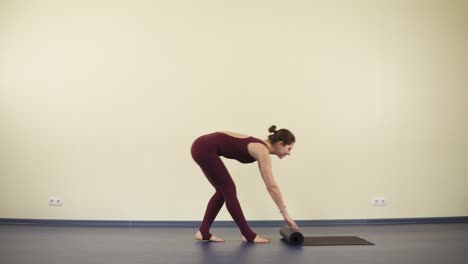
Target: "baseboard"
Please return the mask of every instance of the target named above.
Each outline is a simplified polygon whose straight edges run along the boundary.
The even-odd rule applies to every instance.
[[[96,227],[198,227],[201,221],[127,221],[123,220],[119,221],[95,220],[71,220],[49,219],[35,219],[13,218],[0,218],[0,225],[27,225],[50,226],[73,226]],[[361,219],[339,220],[298,220],[296,221],[299,226],[335,226],[358,225],[386,225],[409,224],[431,224],[454,223],[468,223],[468,216],[460,216],[456,217],[437,217],[415,218],[396,218],[374,219]],[[257,220],[252,221],[248,221],[249,225],[253,227],[277,227],[285,224],[285,221],[273,220],[265,221]],[[212,227],[236,227],[234,221],[215,221]]]

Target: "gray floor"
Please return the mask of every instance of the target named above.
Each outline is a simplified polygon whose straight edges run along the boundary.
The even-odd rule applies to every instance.
[[[17,226],[0,226],[0,263],[5,264],[21,263],[36,264],[113,263],[111,264],[127,263],[135,264],[142,263],[293,263],[328,263],[332,264],[345,263],[373,264],[386,263],[392,264],[399,263],[437,263],[464,264],[468,263],[468,224],[423,224],[419,225],[387,225],[302,227],[302,231],[305,235],[328,236],[356,235],[375,243],[375,246],[336,246],[314,247],[291,247],[282,242],[278,233],[279,228],[254,228],[255,231],[274,240],[269,244],[252,244],[242,243],[236,228],[213,228],[213,233],[226,239],[226,243],[216,243],[196,242],[193,238],[195,228],[124,228]]]

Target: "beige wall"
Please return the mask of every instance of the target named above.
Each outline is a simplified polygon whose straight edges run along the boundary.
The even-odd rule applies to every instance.
[[[0,218],[90,219],[97,220],[200,220],[213,190],[189,155],[190,143],[201,134],[219,130],[230,130],[264,138],[271,123],[291,129],[298,139],[292,156],[280,161],[273,157],[274,172],[292,216],[297,219],[345,219],[468,216],[468,125],[467,121],[468,5],[466,1],[230,1],[102,1],[41,0],[33,1],[0,1]],[[255,164],[245,165],[225,160],[238,186],[239,198],[248,220],[277,220],[280,215],[265,189]],[[59,196],[65,199],[64,207],[48,207],[48,196]],[[389,204],[385,207],[372,207],[373,197],[385,197]],[[218,219],[231,219],[224,208]]]

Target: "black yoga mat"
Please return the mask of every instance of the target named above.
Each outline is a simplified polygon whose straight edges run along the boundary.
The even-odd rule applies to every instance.
[[[325,246],[348,245],[374,245],[374,244],[359,237],[355,236],[337,236],[315,237],[304,237],[300,232],[294,231],[292,227],[288,226],[284,226],[280,228],[280,233],[284,240],[286,242],[291,245],[302,246]]]

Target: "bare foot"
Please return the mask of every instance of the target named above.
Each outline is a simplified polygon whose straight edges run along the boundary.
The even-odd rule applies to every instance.
[[[267,239],[263,238],[258,235],[257,235],[254,240],[253,243],[270,243],[271,241]],[[244,236],[242,235],[241,237],[242,241],[247,242],[248,242]]]
[[[195,235],[195,239],[199,241],[205,241],[220,242],[224,242],[225,240],[221,238],[217,237],[213,235],[211,237],[209,240],[203,240],[203,239],[202,235],[200,231],[196,231],[198,232]]]

